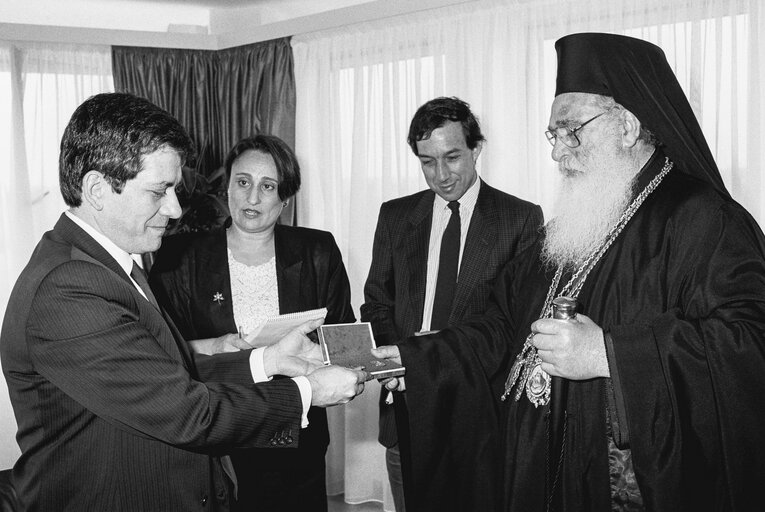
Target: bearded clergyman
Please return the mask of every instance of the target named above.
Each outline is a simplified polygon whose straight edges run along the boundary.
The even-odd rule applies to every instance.
[[[471,479],[468,468],[455,467],[454,486],[463,490],[451,496],[430,496],[418,510],[435,510],[434,502],[449,510],[558,511],[737,511],[762,509],[761,489],[765,480],[765,239],[756,222],[729,194],[688,101],[660,48],[642,40],[616,35],[587,33],[567,36],[557,41],[558,69],[556,93],[546,134],[562,177],[554,218],[546,225],[538,243],[508,265],[498,277],[487,314],[412,343],[378,349],[378,357],[398,358],[407,367],[406,390],[413,450],[417,447],[417,432],[441,428],[447,450],[452,444],[483,454],[480,462],[494,468],[497,477],[491,495],[477,499],[456,482]],[[444,389],[457,387],[462,395],[432,418],[417,416],[418,407]],[[394,378],[384,384],[392,390],[401,384]]]

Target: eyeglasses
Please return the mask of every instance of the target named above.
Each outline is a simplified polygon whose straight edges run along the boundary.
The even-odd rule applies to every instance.
[[[549,130],[545,131],[545,135],[549,143],[554,147],[557,141],[560,140],[565,145],[570,148],[575,148],[582,144],[576,134],[577,132],[596,119],[607,113],[611,109],[609,109],[572,128],[564,127],[559,127],[554,130]]]

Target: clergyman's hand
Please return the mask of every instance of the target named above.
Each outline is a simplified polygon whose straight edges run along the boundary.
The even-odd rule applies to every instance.
[[[400,365],[402,364],[399,347],[394,345],[387,345],[372,349],[372,355],[379,359],[388,359]],[[381,380],[381,385],[390,391],[397,391],[402,392],[406,390],[405,380],[403,376],[398,377],[393,377]]]
[[[599,377],[609,377],[610,373],[607,359],[603,332],[601,328],[585,315],[578,314],[575,319],[564,320],[552,319],[539,319],[532,324],[531,329],[534,333],[533,342],[542,361],[541,368],[550,375],[557,376],[572,380],[583,380]]]
[[[357,369],[350,369],[333,365],[320,367],[307,375],[312,391],[312,405],[321,407],[325,407],[347,403],[364,390],[364,382],[369,379],[369,375],[364,371]]]
[[[320,347],[308,338],[307,334],[315,330],[323,323],[323,319],[314,319],[301,324],[278,342],[265,348],[263,356],[264,368],[267,376],[282,375],[292,377],[306,375],[323,365]]]

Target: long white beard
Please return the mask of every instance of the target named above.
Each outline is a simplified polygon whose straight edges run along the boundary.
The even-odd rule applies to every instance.
[[[563,179],[557,195],[554,210],[557,214],[545,227],[546,233],[542,253],[543,262],[547,265],[574,268],[583,262],[585,258],[603,242],[629,204],[632,194],[633,173],[623,168],[609,167],[599,169],[595,172],[563,171]]]

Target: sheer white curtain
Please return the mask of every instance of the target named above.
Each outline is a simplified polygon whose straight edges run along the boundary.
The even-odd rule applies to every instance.
[[[443,56],[434,47],[434,41],[441,41],[441,25],[421,25],[414,21],[383,29],[370,25],[354,27],[346,32],[306,41],[293,39],[297,98],[296,149],[301,163],[303,184],[298,207],[298,223],[333,231],[344,255],[351,284],[356,314],[363,299],[363,285],[368,268],[377,212],[381,201],[421,189],[424,185],[416,160],[410,155],[406,141],[409,119],[418,105],[435,96],[447,94]],[[384,501],[387,511],[393,507],[384,464],[384,449],[377,442],[377,404],[379,384],[369,382],[365,393],[343,408],[329,409],[331,441],[328,457],[328,492],[333,495],[344,491],[346,501],[353,503],[371,500]],[[428,32],[426,36],[414,38],[411,34]]]
[[[765,29],[765,16],[758,0],[576,0],[478,1],[474,3],[293,38],[297,95],[296,149],[304,171],[298,223],[332,231],[338,240],[348,268],[356,311],[363,300],[363,285],[371,258],[372,239],[379,207],[383,201],[425,188],[417,162],[405,142],[409,120],[418,106],[436,95],[456,95],[469,102],[479,117],[488,142],[481,155],[479,173],[490,184],[542,205],[548,218],[557,174],[544,135],[554,91],[555,73],[554,41],[564,34],[581,31],[624,33],[658,43],[665,51],[696,111],[730,192],[763,224],[765,209],[762,169],[765,149],[759,138],[765,125],[765,45],[758,34]],[[332,436],[329,459],[329,490],[333,493],[345,492],[347,502],[379,500],[392,510],[381,447],[377,445],[377,385],[370,385],[365,393],[345,407],[331,410]]]
[[[65,207],[58,188],[58,154],[61,135],[74,109],[85,99],[94,94],[113,90],[110,47],[29,44],[18,44],[0,41],[0,285],[0,319],[4,314],[11,288],[41,235],[51,227]],[[19,453],[14,438],[16,428],[4,379],[0,379],[0,445],[0,469],[12,466]]]

